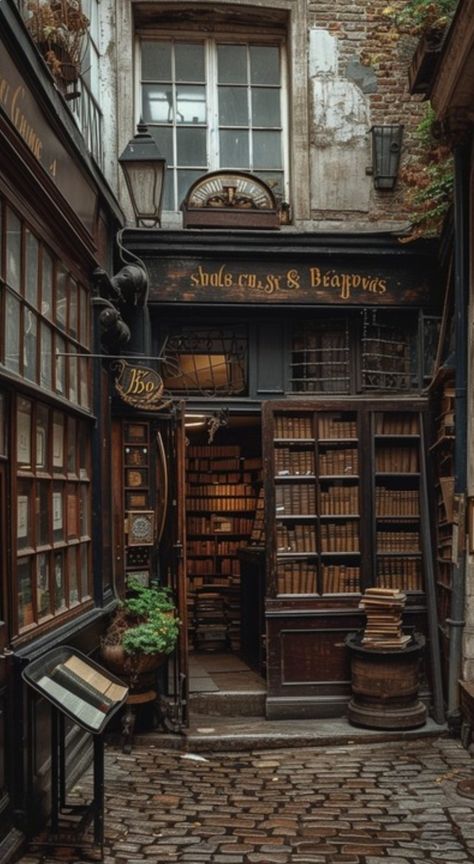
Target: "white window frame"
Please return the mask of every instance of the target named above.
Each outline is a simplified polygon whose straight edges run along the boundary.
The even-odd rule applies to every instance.
[[[289,114],[287,41],[282,33],[261,32],[256,28],[233,34],[224,31],[215,33],[210,36],[199,31],[153,30],[144,29],[136,31],[135,44],[135,127],[143,115],[142,100],[141,52],[140,41],[184,41],[204,44],[206,79],[205,77],[206,97],[206,121],[207,129],[206,142],[208,163],[207,172],[220,170],[219,135],[220,128],[226,128],[219,126],[217,73],[217,44],[266,44],[280,46],[280,85],[282,172],[283,176],[282,191],[282,200],[288,203],[290,196],[289,155]],[[178,166],[173,166],[173,200],[178,201]],[[164,221],[175,221],[178,209],[163,212]],[[173,123],[173,147],[176,154],[176,140],[177,124]],[[246,128],[250,131],[254,128],[251,124],[249,115],[249,122]],[[249,135],[250,151],[252,146],[252,135]],[[266,174],[257,170],[256,175]],[[246,90],[250,91],[250,82]]]

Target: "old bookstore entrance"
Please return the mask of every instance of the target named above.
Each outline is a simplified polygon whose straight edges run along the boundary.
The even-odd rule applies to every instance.
[[[211,443],[197,416],[188,419],[186,458],[187,579],[190,664],[190,708],[203,714],[214,709],[222,692],[236,713],[249,710],[237,691],[253,692],[252,706],[271,718],[343,715],[350,690],[350,668],[343,638],[363,625],[358,600],[367,586],[400,588],[408,595],[404,626],[429,635],[431,621],[427,614],[426,585],[432,577],[429,505],[426,472],[425,424],[426,404],[422,399],[384,400],[352,399],[266,402],[261,415],[235,415],[216,429]],[[424,686],[428,694],[430,677],[428,661]]]

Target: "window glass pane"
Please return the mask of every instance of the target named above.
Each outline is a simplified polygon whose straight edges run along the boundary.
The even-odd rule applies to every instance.
[[[31,558],[22,558],[17,561],[18,608],[18,618],[19,630],[35,622],[34,617],[32,597],[31,562]]]
[[[89,429],[85,424],[80,424],[79,433],[79,475],[81,480],[89,478],[89,442],[90,438]]]
[[[176,97],[177,101],[176,116],[177,123],[206,123],[206,91],[204,86],[182,85],[176,87]]]
[[[78,286],[75,280],[70,277],[68,281],[69,307],[69,324],[68,329],[70,334],[76,339],[78,335]]]
[[[69,399],[76,404],[78,400],[78,360],[73,356],[68,357],[69,375]],[[69,344],[68,350],[71,355],[75,355],[77,353],[75,347]]]
[[[79,377],[80,399],[80,403],[82,407],[89,409],[90,407],[89,380],[88,359],[84,357],[79,359]]]
[[[47,389],[52,389],[52,335],[51,330],[46,324],[41,324],[40,365],[40,380],[41,386]]]
[[[78,496],[78,492],[76,484],[68,484],[67,489],[67,540],[75,539],[78,537],[79,529],[79,517]]]
[[[19,480],[17,484],[17,550],[33,547],[32,525],[31,514],[32,492],[31,481],[21,481]]]
[[[53,469],[58,470],[63,470],[64,466],[64,416],[58,412],[55,412],[53,418]]]
[[[64,560],[63,551],[58,551],[54,557],[54,580],[55,608],[58,611],[65,608],[65,597],[64,574]]]
[[[207,162],[206,143],[206,130],[202,128],[182,128],[177,130],[177,162],[180,166],[191,165],[199,165],[206,166]]]
[[[277,199],[279,201],[283,200],[283,185],[284,177],[283,172],[271,172],[259,170],[258,175],[270,188]]]
[[[63,494],[63,483],[55,483],[53,487],[52,502],[53,539],[56,542],[64,540],[64,517]]]
[[[56,367],[56,377],[55,384],[57,393],[65,394],[65,384],[66,368],[65,357],[60,355],[65,353],[65,341],[57,335],[55,340],[56,344],[56,348],[59,353],[56,357],[55,363]]]
[[[218,79],[219,83],[237,83],[246,84],[248,80],[247,67],[247,46],[243,45],[218,44],[217,48],[218,62]]]
[[[247,131],[221,130],[219,138],[220,140],[220,159],[221,167],[226,168],[249,168],[249,143]]]
[[[73,546],[68,549],[68,570],[69,592],[69,605],[73,605],[79,602],[79,587],[78,582],[77,559],[77,547]]]
[[[90,342],[89,325],[89,300],[88,295],[85,289],[81,287],[80,290],[80,340],[87,348]]]
[[[84,599],[90,596],[89,581],[88,553],[89,549],[89,544],[81,544],[80,549],[80,576],[81,594],[81,598]]]
[[[35,236],[26,228],[26,267],[25,290],[25,297],[36,309],[38,305],[38,261],[39,245]]]
[[[89,518],[89,486],[86,484],[80,484],[80,508],[79,531],[80,537],[85,537],[90,535]]]
[[[62,265],[58,262],[56,281],[56,322],[61,329],[65,330],[67,325],[67,286],[68,274]]]
[[[205,82],[204,49],[203,44],[189,43],[177,43],[175,46],[175,71],[176,81]]]
[[[21,281],[21,222],[13,211],[7,209],[6,232],[6,280],[8,284],[19,292]]]
[[[250,46],[251,84],[257,84],[280,85],[280,52],[278,47],[274,46]]]
[[[42,265],[42,295],[41,310],[42,314],[52,320],[52,291],[53,269],[53,264],[51,256],[43,248]]]
[[[37,556],[37,600],[38,620],[50,614],[50,600],[49,577],[49,554],[42,553]]]
[[[19,360],[20,344],[20,303],[8,290],[6,293],[6,315],[5,338],[5,364],[8,369],[19,374],[20,368]]]
[[[43,471],[49,469],[49,409],[44,405],[38,404],[36,411],[36,468]]]
[[[150,126],[149,131],[156,143],[162,156],[166,159],[167,167],[174,165],[173,136],[173,131],[171,127],[158,126]]]
[[[142,41],[141,45],[142,63],[142,79],[147,80],[165,80],[170,81],[172,77],[171,66],[171,42],[157,41]]]
[[[149,122],[164,123],[172,123],[174,119],[173,100],[173,93],[171,85],[162,86],[157,84],[143,85],[142,96],[142,105],[143,115],[145,123]]]
[[[36,531],[37,535],[36,540],[38,546],[42,546],[50,544],[51,540],[50,533],[49,508],[49,493],[50,485],[48,481],[37,481],[36,486]]]
[[[67,473],[77,474],[76,449],[76,419],[69,417],[67,421]]]
[[[17,462],[18,466],[26,467],[30,467],[32,463],[31,444],[31,403],[25,399],[18,399],[17,406]]]
[[[202,170],[180,170],[178,173],[178,206],[183,201],[192,183],[197,179],[203,175],[206,172]]]
[[[249,121],[248,110],[248,106],[247,89],[239,87],[219,87],[219,121],[220,125],[240,125],[247,126]]]
[[[280,91],[276,89],[264,88],[254,89],[252,91],[252,120],[253,126],[280,126],[281,119],[280,110]]]
[[[253,133],[253,140],[254,150],[253,154],[254,168],[256,169],[268,167],[269,168],[282,168],[281,141],[281,136],[279,132],[258,131]]]
[[[37,320],[36,316],[29,308],[25,307],[23,311],[24,329],[23,358],[23,363],[24,367],[23,372],[25,377],[32,381],[36,381],[37,377],[36,359],[37,349]]]

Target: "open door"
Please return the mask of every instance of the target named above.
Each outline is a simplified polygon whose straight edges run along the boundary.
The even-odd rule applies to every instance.
[[[162,582],[171,588],[176,599],[179,618],[181,622],[179,643],[176,650],[170,659],[168,670],[168,693],[162,700],[163,720],[170,731],[178,732],[188,724],[188,656],[186,562],[185,476],[185,454],[184,405],[179,405],[173,415],[156,422],[155,435],[157,454],[157,463],[156,479],[158,527],[157,543]]]

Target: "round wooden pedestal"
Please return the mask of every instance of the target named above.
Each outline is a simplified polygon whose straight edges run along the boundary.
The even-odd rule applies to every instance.
[[[415,728],[426,723],[426,708],[418,698],[419,674],[419,666],[425,643],[424,637],[418,634],[414,635],[412,643],[401,649],[371,649],[361,646],[359,634],[351,634],[346,638],[345,643],[351,654],[352,688],[352,698],[348,707],[348,718],[351,723],[358,726],[391,730]]]

